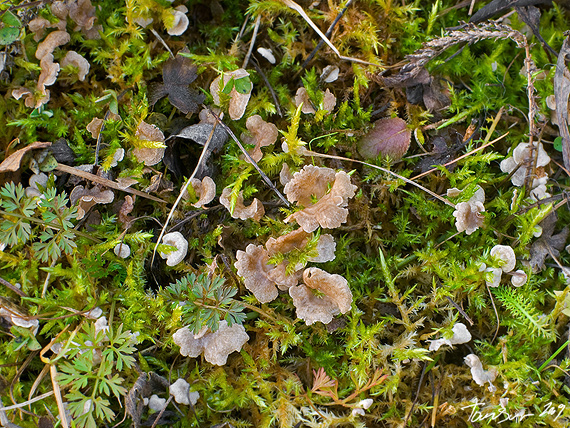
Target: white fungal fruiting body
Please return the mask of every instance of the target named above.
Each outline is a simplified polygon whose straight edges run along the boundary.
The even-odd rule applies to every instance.
[[[190,405],[190,404],[195,405],[199,397],[199,392],[190,392],[189,390],[190,386],[188,382],[181,378],[180,377],[177,381],[170,385],[169,390],[170,395],[172,395],[177,403],[181,404]],[[150,406],[150,400],[149,403]]]
[[[464,359],[465,363],[471,368],[471,372],[473,379],[478,385],[483,386],[488,382],[490,384],[489,389],[493,393],[496,389],[492,382],[496,379],[498,372],[494,369],[485,371],[479,358],[474,354],[468,354]]]
[[[118,243],[114,248],[114,253],[119,257],[124,259],[125,258],[129,257],[131,252],[129,245],[128,245],[124,243]]]
[[[550,158],[544,149],[542,143],[531,146],[530,143],[520,143],[513,151],[512,156],[505,159],[500,163],[501,172],[510,173],[514,171],[511,180],[513,185],[519,187],[524,185],[527,177],[530,173],[535,173],[530,177],[531,197],[535,200],[543,199],[552,196],[546,190],[546,184],[548,180],[548,175],[541,169],[550,163]],[[533,163],[536,158],[536,164]]]
[[[250,339],[243,326],[238,324],[233,324],[230,328],[225,320],[219,322],[219,329],[215,332],[206,333],[197,338],[187,327],[180,328],[173,336],[173,341],[181,347],[180,351],[181,355],[194,358],[198,356],[203,352],[205,360],[213,364],[221,366],[226,364],[228,356],[233,352],[241,350],[242,346]]]
[[[466,326],[462,323],[457,323],[452,327],[453,335],[450,339],[441,338],[443,339],[431,340],[429,351],[437,351],[441,346],[445,345],[452,346],[452,345],[466,343],[470,341],[472,337]]]
[[[188,246],[188,242],[180,232],[171,232],[163,236],[162,243],[168,245],[176,246],[176,250],[167,254],[161,252],[160,255],[163,259],[167,259],[166,265],[170,266],[174,266],[181,262],[185,257],[187,253]]]
[[[500,260],[502,270],[506,273],[511,272],[514,268],[516,264],[516,256],[512,247],[503,245],[495,245],[491,250],[490,255]]]

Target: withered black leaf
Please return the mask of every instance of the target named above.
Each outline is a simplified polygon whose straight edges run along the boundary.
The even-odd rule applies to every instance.
[[[536,272],[540,271],[544,266],[545,259],[552,254],[554,257],[558,257],[565,244],[569,231],[568,227],[564,227],[559,233],[553,234],[557,219],[556,213],[552,213],[545,218],[540,224],[542,231],[541,237],[532,244],[530,250],[530,261],[529,263],[535,273]]]
[[[475,13],[471,17],[469,21],[471,23],[478,23],[494,17],[500,13],[504,13],[513,7],[519,7],[532,6],[540,4],[552,4],[552,0],[493,0]]]
[[[555,55],[559,55],[544,39],[541,35],[539,30],[540,24],[540,20],[541,14],[540,9],[534,6],[527,6],[525,7],[515,7],[515,9],[524,23],[528,25],[531,29],[536,38],[540,41],[545,48]]]
[[[169,102],[185,114],[192,112],[197,112],[200,105],[205,99],[204,95],[189,88],[189,85],[197,79],[196,66],[192,63],[191,59],[181,55],[185,51],[180,51],[176,57],[165,62],[163,68],[163,83],[156,83],[149,85],[148,89],[149,103],[152,107],[161,97],[168,96]]]

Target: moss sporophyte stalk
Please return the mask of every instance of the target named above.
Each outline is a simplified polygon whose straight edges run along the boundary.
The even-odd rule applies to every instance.
[[[569,426],[568,329],[570,306],[567,187],[570,150],[568,115],[569,8],[562,2],[521,6],[494,2],[343,0],[304,2],[265,0],[74,0],[38,2],[14,1],[0,5],[0,264],[0,385],[0,423],[14,428],[41,427],[315,427],[494,426],[503,420],[513,426]]]

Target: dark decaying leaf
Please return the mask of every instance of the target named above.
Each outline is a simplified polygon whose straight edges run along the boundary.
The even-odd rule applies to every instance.
[[[485,6],[472,15],[469,21],[471,23],[478,23],[494,17],[502,13],[507,12],[510,8],[532,6],[541,4],[545,4],[549,5],[552,4],[552,0],[494,0]]]
[[[440,133],[431,140],[432,150],[429,155],[418,162],[414,171],[423,173],[439,165],[443,165],[451,161],[458,156],[458,152],[467,144],[462,141],[461,135],[454,130],[450,129],[443,129]],[[445,167],[452,172],[456,165],[455,163]]]
[[[389,88],[405,88],[407,100],[412,104],[420,104],[422,101],[428,110],[433,111],[437,111],[447,107],[450,103],[449,97],[443,92],[443,87],[438,78],[432,77],[424,67],[409,67],[409,65],[404,67],[397,75],[386,77],[381,79],[382,83]]]
[[[540,224],[542,231],[541,237],[532,244],[530,250],[530,265],[535,273],[536,272],[540,271],[544,266],[545,259],[551,254],[555,257],[559,256],[560,252],[564,247],[569,231],[568,227],[564,227],[559,233],[554,235],[554,229],[557,221],[557,217],[556,213],[552,213],[543,220]]]
[[[144,408],[143,398],[149,397],[154,393],[160,393],[168,390],[169,386],[169,382],[161,376],[153,372],[142,373],[128,393],[125,399],[125,410],[131,417],[135,428],[140,427]]]
[[[148,89],[149,103],[152,107],[159,99],[168,95],[169,102],[185,114],[192,112],[197,112],[200,105],[205,99],[204,95],[190,89],[189,86],[197,78],[196,67],[189,58],[182,56],[179,51],[176,57],[165,62],[163,69],[163,84],[157,83],[149,85]]]
[[[519,16],[525,24],[527,24],[532,31],[535,36],[542,44],[548,50],[555,55],[559,55],[544,39],[541,35],[539,30],[540,26],[540,20],[541,14],[540,9],[534,6],[528,6],[526,7],[517,7],[515,8]]]
[[[201,123],[186,127],[170,136],[167,143],[167,149],[163,160],[167,167],[177,176],[190,176],[193,171],[193,165],[188,165],[186,160],[182,160],[182,153],[188,154],[188,150],[183,149],[183,144],[176,140],[179,138],[192,141],[203,147],[212,133],[213,125],[206,123]],[[205,154],[202,163],[197,170],[195,178],[202,179],[206,174],[211,176],[212,168],[209,161],[211,154],[220,150],[224,145],[228,139],[228,133],[220,126],[216,126],[206,153]]]
[[[570,72],[566,65],[567,58],[570,59],[570,35],[568,35],[563,44],[558,57],[553,85],[556,105],[556,112],[560,134],[562,138],[562,151],[565,168],[570,170],[570,133],[568,127],[568,102],[570,94]]]

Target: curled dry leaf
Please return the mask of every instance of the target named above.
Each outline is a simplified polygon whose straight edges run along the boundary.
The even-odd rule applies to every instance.
[[[68,65],[71,65],[78,68],[78,77],[80,81],[84,81],[90,69],[90,65],[88,61],[81,55],[74,51],[68,51],[66,55],[61,62],[61,67],[64,67]]]
[[[205,100],[205,96],[190,89],[189,85],[197,79],[197,68],[190,59],[181,55],[185,50],[179,52],[174,59],[170,59],[165,62],[162,70],[163,78],[163,83],[153,84],[148,87],[149,97],[149,105],[152,106],[160,99],[167,95],[171,104],[185,114],[192,112],[197,112],[201,103]]]
[[[260,147],[265,147],[275,143],[278,137],[278,130],[275,124],[266,122],[258,115],[251,115],[246,122],[246,126],[250,134],[242,133],[242,139],[244,143],[255,145],[254,149],[249,154],[255,162],[259,162],[263,155]]]
[[[0,173],[10,171],[14,172],[19,169],[23,158],[26,154],[32,150],[37,149],[42,149],[48,147],[53,143],[49,142],[34,142],[25,147],[22,148],[13,153],[4,160],[0,165]]]
[[[247,93],[243,94],[237,91],[234,86],[229,93],[230,98],[229,107],[229,115],[232,120],[239,120],[244,114],[251,95],[252,86]],[[232,79],[237,80],[249,76],[249,73],[243,69],[239,69],[223,74],[223,84],[222,81],[222,76],[218,76],[210,85],[210,92],[216,105],[220,105],[220,93],[229,82]]]
[[[349,311],[352,303],[352,294],[344,277],[336,274],[330,274],[318,268],[307,268],[303,273],[303,284],[289,288],[289,293],[293,299],[293,303],[297,310],[297,317],[303,319],[308,326],[317,321],[321,321],[325,324],[331,323],[333,317],[339,313],[343,314]],[[312,290],[325,294],[321,297],[314,294]]]
[[[220,203],[226,207],[231,213],[232,218],[242,220],[251,219],[258,221],[262,218],[265,213],[265,211],[262,203],[256,197],[253,201],[247,208],[244,204],[243,196],[242,192],[239,193],[233,212],[230,211],[231,207],[230,195],[232,190],[228,187],[224,188],[220,197]]]
[[[221,366],[226,364],[229,354],[240,350],[249,338],[243,326],[238,324],[234,324],[229,328],[227,321],[223,320],[219,322],[219,329],[215,332],[208,332],[197,339],[187,326],[178,330],[173,336],[173,341],[181,347],[180,351],[181,355],[196,358],[203,352],[205,360],[212,364]]]
[[[402,158],[409,148],[411,137],[411,132],[407,127],[406,123],[403,119],[397,118],[387,118],[381,119],[375,122],[371,130],[362,138],[358,144],[358,151],[363,158],[368,159],[375,159],[379,156],[387,156],[394,160],[398,160]]]
[[[70,202],[73,204],[78,203],[77,219],[79,220],[83,218],[88,210],[98,203],[105,204],[113,202],[114,198],[114,194],[110,189],[102,190],[99,185],[91,188],[85,187],[81,185],[77,185],[70,193]]]
[[[350,176],[343,171],[335,173],[330,168],[323,168],[307,165],[299,172],[295,173],[293,178],[285,187],[284,191],[289,201],[297,203],[305,208],[287,217],[284,221],[289,222],[294,219],[306,232],[312,232],[320,226],[324,228],[336,228],[346,221],[348,216],[348,210],[344,207],[348,206],[348,199],[354,196],[357,187],[351,184]],[[312,197],[319,198],[316,203],[312,203]],[[330,191],[326,193],[328,186],[331,185]]]
[[[165,147],[152,148],[146,147],[138,148],[133,149],[133,153],[139,162],[144,162],[145,165],[150,166],[157,164],[162,160],[165,151]],[[135,135],[139,140],[157,142],[163,144],[165,140],[164,135],[160,129],[154,125],[149,124],[143,121],[141,121],[136,130]]]

